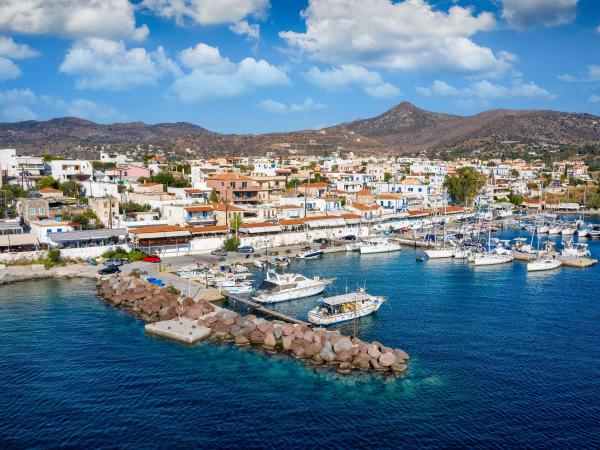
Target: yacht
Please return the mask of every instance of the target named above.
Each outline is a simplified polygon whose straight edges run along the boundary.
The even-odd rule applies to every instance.
[[[456,251],[452,248],[446,247],[438,247],[440,248],[426,249],[424,251],[428,257],[428,258],[432,259],[447,258],[452,258]]]
[[[272,270],[268,270],[266,278],[260,288],[258,295],[252,298],[256,301],[262,303],[273,303],[298,299],[315,295],[321,294],[325,289],[334,279],[324,279],[319,277],[309,278],[301,274],[287,273],[283,274],[279,274]]]
[[[482,253],[475,256],[474,261],[475,266],[495,265],[508,263],[514,261],[514,256],[511,254],[486,253]]]
[[[296,258],[305,259],[317,259],[321,257],[325,253],[321,250],[311,250],[313,249],[303,252],[299,253]]]
[[[367,254],[380,253],[400,251],[401,247],[399,244],[388,239],[371,239],[373,240],[365,241],[359,250],[361,254]]]
[[[550,228],[549,226],[548,234],[551,235],[560,235],[562,232],[562,230],[560,226],[551,226]]]
[[[551,226],[544,224],[538,226],[537,231],[538,234],[545,234],[549,232]]]
[[[361,247],[365,245],[363,242],[356,242],[352,243],[346,244],[346,251],[348,252],[359,251]]]
[[[369,315],[377,311],[385,301],[385,297],[369,295],[364,289],[359,289],[358,291],[336,296],[320,299],[318,306],[308,312],[308,320],[312,323],[318,325],[328,325],[350,320]]]
[[[254,260],[253,263],[254,266],[259,269],[263,269],[265,267],[265,263],[263,261],[256,259],[258,260]]]
[[[541,271],[552,270],[558,268],[562,265],[561,261],[551,257],[545,257],[532,261],[527,264],[527,272]]]
[[[246,294],[251,293],[255,291],[255,289],[251,282],[244,281],[228,280],[225,280],[216,282],[216,287],[230,294]]]
[[[458,247],[454,249],[453,257],[456,259],[468,259],[470,252],[469,248],[460,246],[462,247]]]
[[[561,235],[566,236],[570,235],[574,235],[576,231],[576,229],[570,226],[564,226],[561,231]]]
[[[577,243],[570,241],[564,246],[561,252],[561,255],[567,257],[581,258],[586,257],[590,257],[591,253],[588,247],[588,244],[582,243]]]

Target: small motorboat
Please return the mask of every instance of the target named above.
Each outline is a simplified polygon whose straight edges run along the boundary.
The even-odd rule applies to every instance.
[[[255,260],[254,259],[253,264],[256,268],[263,269],[265,267],[265,263],[263,261],[259,260]]]
[[[305,251],[298,254],[296,258],[303,259],[317,259],[323,256],[324,253],[323,250],[314,250],[310,249],[310,250]]]
[[[421,262],[425,261],[426,258],[423,256],[417,256],[416,259],[417,262]]]

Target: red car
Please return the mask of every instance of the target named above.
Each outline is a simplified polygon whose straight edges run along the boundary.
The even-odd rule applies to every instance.
[[[143,261],[153,263],[157,263],[161,262],[161,258],[157,255],[149,255],[145,257],[144,256]]]

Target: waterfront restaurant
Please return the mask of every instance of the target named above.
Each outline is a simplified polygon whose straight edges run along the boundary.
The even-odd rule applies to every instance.
[[[32,251],[39,250],[40,244],[36,235],[32,233],[22,233],[20,234],[10,234],[0,235],[0,252],[5,253],[13,252]]]
[[[106,229],[56,232],[48,234],[48,245],[61,248],[80,248],[126,244],[127,230],[123,228],[121,229]]]
[[[159,247],[172,246],[189,245],[192,235],[189,228],[185,228],[177,226],[150,226],[132,230],[129,232],[134,244],[143,247]]]

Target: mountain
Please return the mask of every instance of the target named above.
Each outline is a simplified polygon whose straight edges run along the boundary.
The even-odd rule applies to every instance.
[[[323,129],[256,135],[227,135],[211,132],[199,126],[182,122],[150,125],[138,122],[103,125],[73,117],[59,118],[46,121],[29,121],[13,123],[0,123],[0,146],[13,146],[26,153],[54,153],[78,156],[93,154],[95,146],[110,144],[116,147],[130,148],[132,144],[154,144],[169,153],[190,156],[209,156],[219,154],[253,155],[293,149],[301,153],[321,153],[336,150],[352,151],[365,154],[413,152],[426,150],[495,155],[501,152],[529,151],[533,148],[564,145],[600,145],[600,117],[588,114],[560,112],[547,110],[492,110],[469,116],[452,115],[427,111],[404,102],[373,118],[358,120]]]
[[[472,146],[482,142],[512,141],[524,143],[569,144],[600,144],[600,117],[578,113],[567,113],[545,110],[490,110],[471,116],[461,116],[435,113],[420,109],[409,103],[404,102],[374,118],[347,123],[332,128],[337,130],[344,129],[374,139],[400,152],[405,151],[425,150],[440,147]]]

